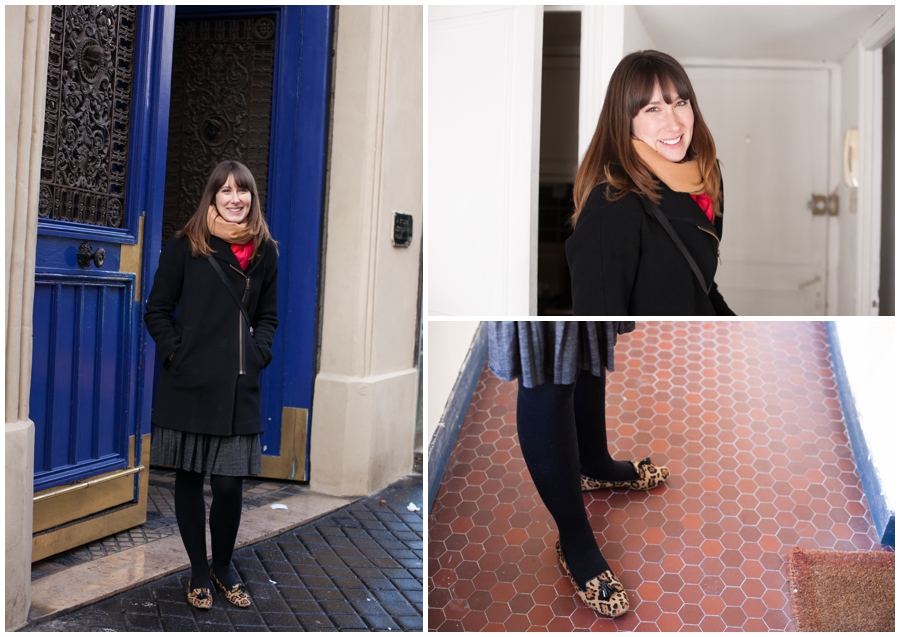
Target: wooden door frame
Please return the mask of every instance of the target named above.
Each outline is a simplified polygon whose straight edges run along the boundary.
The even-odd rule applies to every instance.
[[[860,38],[859,81],[858,95],[859,105],[859,211],[857,239],[856,272],[857,276],[856,315],[879,315],[880,254],[881,250],[882,123],[882,49],[895,35],[895,9],[892,5]]]

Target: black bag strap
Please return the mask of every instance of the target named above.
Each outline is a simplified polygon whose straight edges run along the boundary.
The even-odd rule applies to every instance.
[[[664,214],[655,203],[649,200],[643,195],[639,195],[643,206],[647,212],[657,219],[683,254],[701,285],[703,290],[708,294],[711,286],[707,285],[704,277],[699,267]]]
[[[225,285],[226,288],[239,308],[243,316],[246,321],[251,333],[253,332],[252,325],[245,307],[243,303],[237,294],[221,268],[214,257],[211,255],[207,258]]]

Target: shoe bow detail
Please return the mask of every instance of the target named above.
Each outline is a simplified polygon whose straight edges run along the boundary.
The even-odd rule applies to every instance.
[[[599,595],[601,600],[605,601],[609,599],[616,591],[606,582],[601,580],[599,583]]]

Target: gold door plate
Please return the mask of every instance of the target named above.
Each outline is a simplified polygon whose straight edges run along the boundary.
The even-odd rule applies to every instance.
[[[308,419],[308,409],[300,408],[284,407],[282,416],[281,455],[277,457],[262,455],[262,477],[302,481],[305,477]]]
[[[95,477],[82,482],[46,490],[35,494],[32,561],[35,562],[58,553],[141,524],[146,521],[149,474],[147,469],[149,465],[151,436],[147,434],[142,437],[142,455],[140,464],[136,466],[134,455],[134,436],[130,437],[129,468]],[[123,507],[104,515],[94,515],[100,512],[134,500],[134,476],[137,472],[139,476],[138,501],[131,506]],[[93,516],[81,522],[77,521],[89,516]]]
[[[139,219],[137,242],[135,245],[122,244],[120,254],[120,272],[130,272],[135,274],[135,302],[140,302],[141,277],[142,263],[142,254],[144,231],[145,216],[143,214]]]

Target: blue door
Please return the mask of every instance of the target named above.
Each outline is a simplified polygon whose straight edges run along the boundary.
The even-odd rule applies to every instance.
[[[162,243],[168,241],[194,213],[209,173],[221,161],[234,158],[248,166],[257,181],[262,209],[279,248],[279,325],[273,346],[273,360],[262,376],[263,476],[308,481],[308,448],[315,356],[317,287],[324,183],[326,124],[332,14],[330,7],[286,6],[178,6],[175,22],[164,215],[153,223],[161,223]]]
[[[35,274],[33,356],[30,415],[35,424],[34,525],[34,560],[139,523],[145,519],[149,433],[145,339],[142,335],[141,309],[147,266],[147,220],[162,211],[162,199],[155,194],[163,186],[169,71],[174,14],[173,8],[118,6],[55,6],[52,11]]]

